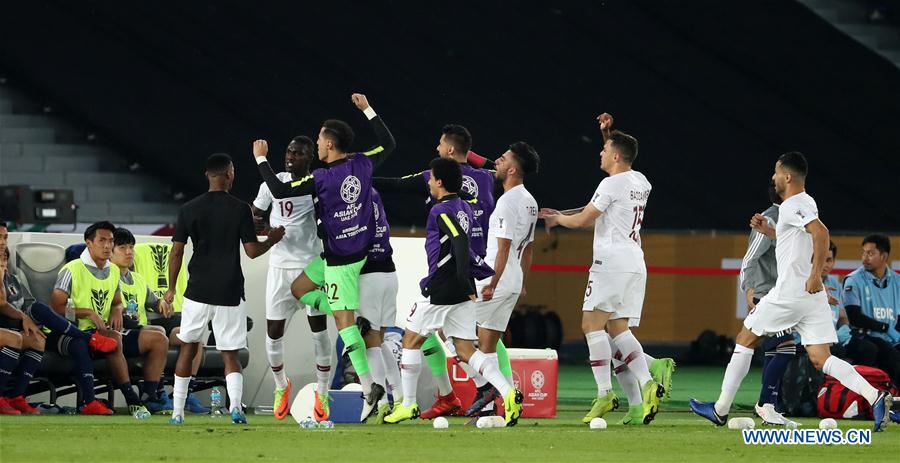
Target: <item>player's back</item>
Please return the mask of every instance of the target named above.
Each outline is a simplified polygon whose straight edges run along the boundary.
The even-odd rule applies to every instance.
[[[631,170],[605,178],[598,187],[591,202],[602,213],[595,222],[594,241],[594,259],[591,271],[641,272],[645,271],[644,256],[641,247],[640,233],[649,196],[652,186],[643,174],[637,171]]]
[[[183,205],[179,212],[175,235],[172,240],[186,243],[189,237],[193,245],[193,252],[188,267],[190,275],[185,296],[194,301],[218,305],[237,305],[243,294],[243,277],[240,264],[241,243],[255,241],[256,239],[249,205],[224,191],[214,191],[205,193]]]
[[[320,225],[319,235],[324,242],[326,259],[330,265],[341,265],[359,261],[366,256],[374,231],[373,213],[371,205],[371,198],[373,165],[370,159],[360,152],[349,156],[343,160],[332,163],[327,167],[317,169],[312,173],[316,184],[316,210]]]

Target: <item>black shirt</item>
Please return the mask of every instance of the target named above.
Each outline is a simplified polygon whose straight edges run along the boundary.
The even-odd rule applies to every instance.
[[[188,265],[189,277],[185,297],[200,303],[223,306],[237,306],[244,297],[244,280],[240,263],[241,243],[257,241],[250,206],[226,192],[218,191],[205,193],[184,204],[179,211],[173,242],[187,243],[189,236],[193,244],[193,254]]]

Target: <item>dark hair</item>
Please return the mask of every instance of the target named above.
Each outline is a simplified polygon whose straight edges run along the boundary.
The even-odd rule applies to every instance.
[[[509,149],[513,154],[522,171],[523,177],[527,175],[533,174],[538,172],[540,163],[540,158],[536,151],[527,143],[523,141],[519,141],[510,145]]]
[[[829,251],[832,252],[833,256],[833,258],[837,259],[837,253],[838,249],[836,245],[835,245],[833,241],[830,241],[829,244]]]
[[[300,153],[305,156],[313,156],[315,152],[315,144],[308,136],[301,135],[293,138],[291,142],[298,145],[300,149]]]
[[[129,244],[133,245],[137,243],[134,236],[128,229],[120,227],[114,231],[114,246],[117,246]]]
[[[226,153],[214,153],[207,158],[206,165],[206,171],[210,173],[223,173],[232,163],[232,158]]]
[[[453,146],[458,152],[465,154],[470,151],[472,144],[472,137],[469,131],[464,126],[455,124],[447,124],[442,129],[442,134],[447,142]]]
[[[324,135],[328,137],[334,144],[336,150],[342,153],[348,152],[354,140],[355,135],[351,127],[344,121],[334,119],[330,119],[323,122]]]
[[[7,228],[8,230],[8,226],[5,220],[0,220],[0,228]]]
[[[890,240],[888,236],[880,234],[872,234],[865,237],[862,243],[862,245],[869,243],[873,243],[878,251],[882,253],[890,253],[891,247]]]
[[[632,136],[618,130],[615,130],[610,133],[609,140],[611,141],[611,145],[622,158],[625,163],[632,164],[638,155],[638,141]]]
[[[797,151],[791,151],[781,155],[778,159],[783,169],[787,169],[794,175],[801,177],[805,177],[808,172],[808,164],[804,155]]]
[[[108,221],[101,221],[94,223],[87,228],[84,233],[84,237],[85,241],[93,241],[95,237],[98,230],[107,230],[111,232],[111,233],[115,233],[116,229],[115,225]]]
[[[458,193],[462,185],[462,171],[458,162],[448,158],[435,158],[430,162],[430,167],[435,180],[440,180],[444,188],[451,193]]]
[[[777,192],[775,186],[774,179],[770,179],[770,181],[767,192],[770,201],[774,204],[781,204],[782,200],[780,196]]]

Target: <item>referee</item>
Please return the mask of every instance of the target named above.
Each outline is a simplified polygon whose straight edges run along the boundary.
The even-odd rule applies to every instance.
[[[191,361],[196,353],[207,323],[211,318],[218,351],[222,351],[232,422],[243,424],[247,422],[241,406],[243,380],[238,351],[246,346],[247,325],[244,304],[244,279],[240,265],[239,244],[250,259],[261,256],[284,237],[284,227],[278,227],[271,230],[266,241],[258,242],[249,205],[229,194],[235,177],[235,171],[230,155],[218,152],[207,159],[205,172],[209,186],[209,191],[183,205],[178,214],[172,249],[169,256],[169,282],[178,281],[185,245],[190,237],[193,244],[193,254],[188,265],[189,278],[182,308],[181,331],[176,335],[183,341],[176,366],[173,394],[174,410],[170,424],[183,424],[184,407],[191,375]],[[165,300],[171,304],[175,297],[174,285],[166,293]]]

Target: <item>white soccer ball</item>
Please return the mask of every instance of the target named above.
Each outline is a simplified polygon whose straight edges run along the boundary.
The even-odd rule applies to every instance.
[[[837,428],[837,423],[835,419],[831,418],[825,418],[820,421],[819,426],[820,429],[833,429]]]
[[[444,417],[438,417],[434,419],[433,423],[433,427],[436,429],[446,429],[449,427],[449,423],[447,419]]]
[[[736,417],[728,420],[728,428],[737,430],[748,429],[755,429],[755,423],[753,419],[748,417]]]
[[[605,419],[601,418],[595,418],[590,421],[590,429],[606,429],[607,427],[607,423]]]
[[[476,427],[481,429],[488,428],[500,428],[505,427],[505,418],[498,416],[484,416],[479,418],[476,422]]]

